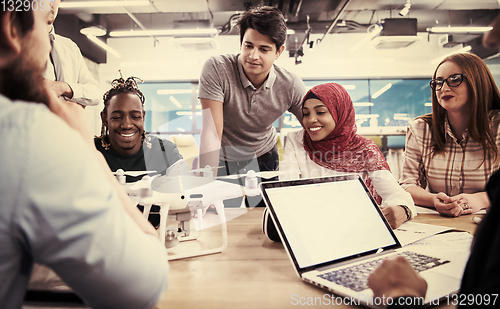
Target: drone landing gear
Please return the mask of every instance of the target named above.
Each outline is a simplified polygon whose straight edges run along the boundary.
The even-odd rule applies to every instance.
[[[181,242],[195,240],[199,238],[200,233],[199,231],[194,235],[191,234],[191,227],[190,222],[192,217],[190,212],[184,212],[180,213],[175,213],[175,221],[178,222],[177,227],[174,225],[170,225],[172,226],[166,228],[165,245],[167,249],[172,248],[179,244]]]
[[[179,222],[177,228],[173,228],[167,229],[167,220],[169,207],[168,203],[167,205],[160,205],[160,226],[159,230],[160,238],[160,242],[164,243],[167,249],[172,248],[181,243],[194,240],[198,240],[201,236],[201,231],[203,228],[203,224],[202,207],[194,206],[198,216],[193,222],[198,233],[194,236],[192,235],[190,226],[191,214],[190,212],[180,213],[176,214],[176,221]],[[214,203],[219,217],[222,237],[222,246],[211,249],[207,249],[193,250],[188,252],[174,253],[169,255],[168,260],[175,260],[199,256],[221,253],[227,246],[227,229],[226,220],[223,203],[220,201],[215,203]],[[152,205],[144,205],[144,211],[143,215],[147,218],[149,214]]]
[[[219,217],[222,236],[222,242],[221,246],[216,248],[210,249],[197,250],[184,253],[169,255],[169,260],[174,260],[192,257],[221,253],[227,246],[228,241],[227,238],[227,229],[226,220],[223,203],[220,201],[215,203],[214,203]],[[196,229],[200,232],[199,236],[201,236],[201,231],[203,228],[202,214],[202,210],[201,206],[196,208],[198,218],[194,221]]]

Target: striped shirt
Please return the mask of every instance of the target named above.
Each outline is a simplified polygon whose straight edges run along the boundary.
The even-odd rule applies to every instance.
[[[407,129],[405,151],[403,159],[403,174],[400,180],[401,186],[405,189],[412,186],[419,186],[433,193],[445,192],[449,197],[462,193],[474,193],[483,191],[490,176],[499,169],[500,163],[500,111],[496,110],[489,113],[490,127],[495,137],[499,155],[495,161],[493,155],[487,155],[483,163],[483,149],[480,143],[469,137],[467,129],[464,133],[462,140],[458,142],[452,131],[447,118],[445,120],[446,144],[444,153],[432,157],[432,133],[431,128],[423,119],[417,119]]]

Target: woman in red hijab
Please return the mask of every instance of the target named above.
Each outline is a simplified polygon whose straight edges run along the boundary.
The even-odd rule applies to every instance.
[[[400,187],[390,172],[389,167],[378,147],[371,140],[356,134],[355,114],[352,101],[348,93],[341,85],[334,83],[329,83],[313,87],[304,97],[302,109],[304,129],[287,135],[283,159],[280,163],[280,171],[285,172],[279,179],[291,179],[330,176],[351,173],[356,173],[360,175],[377,202],[382,206],[382,210],[392,228],[396,228],[416,215],[413,199],[405,190]],[[271,238],[268,227],[270,223],[264,222],[264,229],[267,235]]]

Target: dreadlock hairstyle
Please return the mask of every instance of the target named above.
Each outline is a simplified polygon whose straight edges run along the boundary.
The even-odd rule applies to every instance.
[[[143,82],[143,80],[139,78],[134,76],[130,76],[125,81],[122,75],[121,70],[119,70],[121,77],[112,81],[111,84],[112,87],[103,95],[104,107],[101,113],[106,115],[109,102],[113,96],[117,95],[121,93],[132,93],[136,94],[139,98],[144,107],[145,97],[139,88],[136,80]],[[108,130],[107,126],[102,121],[101,134],[100,136],[102,145],[105,150],[109,150],[110,145],[109,141]],[[143,133],[142,138],[148,148],[151,148],[150,137],[146,137],[145,131]]]

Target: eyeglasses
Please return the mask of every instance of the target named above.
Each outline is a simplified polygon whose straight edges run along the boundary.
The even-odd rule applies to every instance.
[[[441,90],[445,82],[450,87],[458,87],[463,81],[466,76],[465,74],[454,74],[447,77],[449,78],[443,79],[434,79],[430,81],[430,86],[433,90],[437,91]]]

